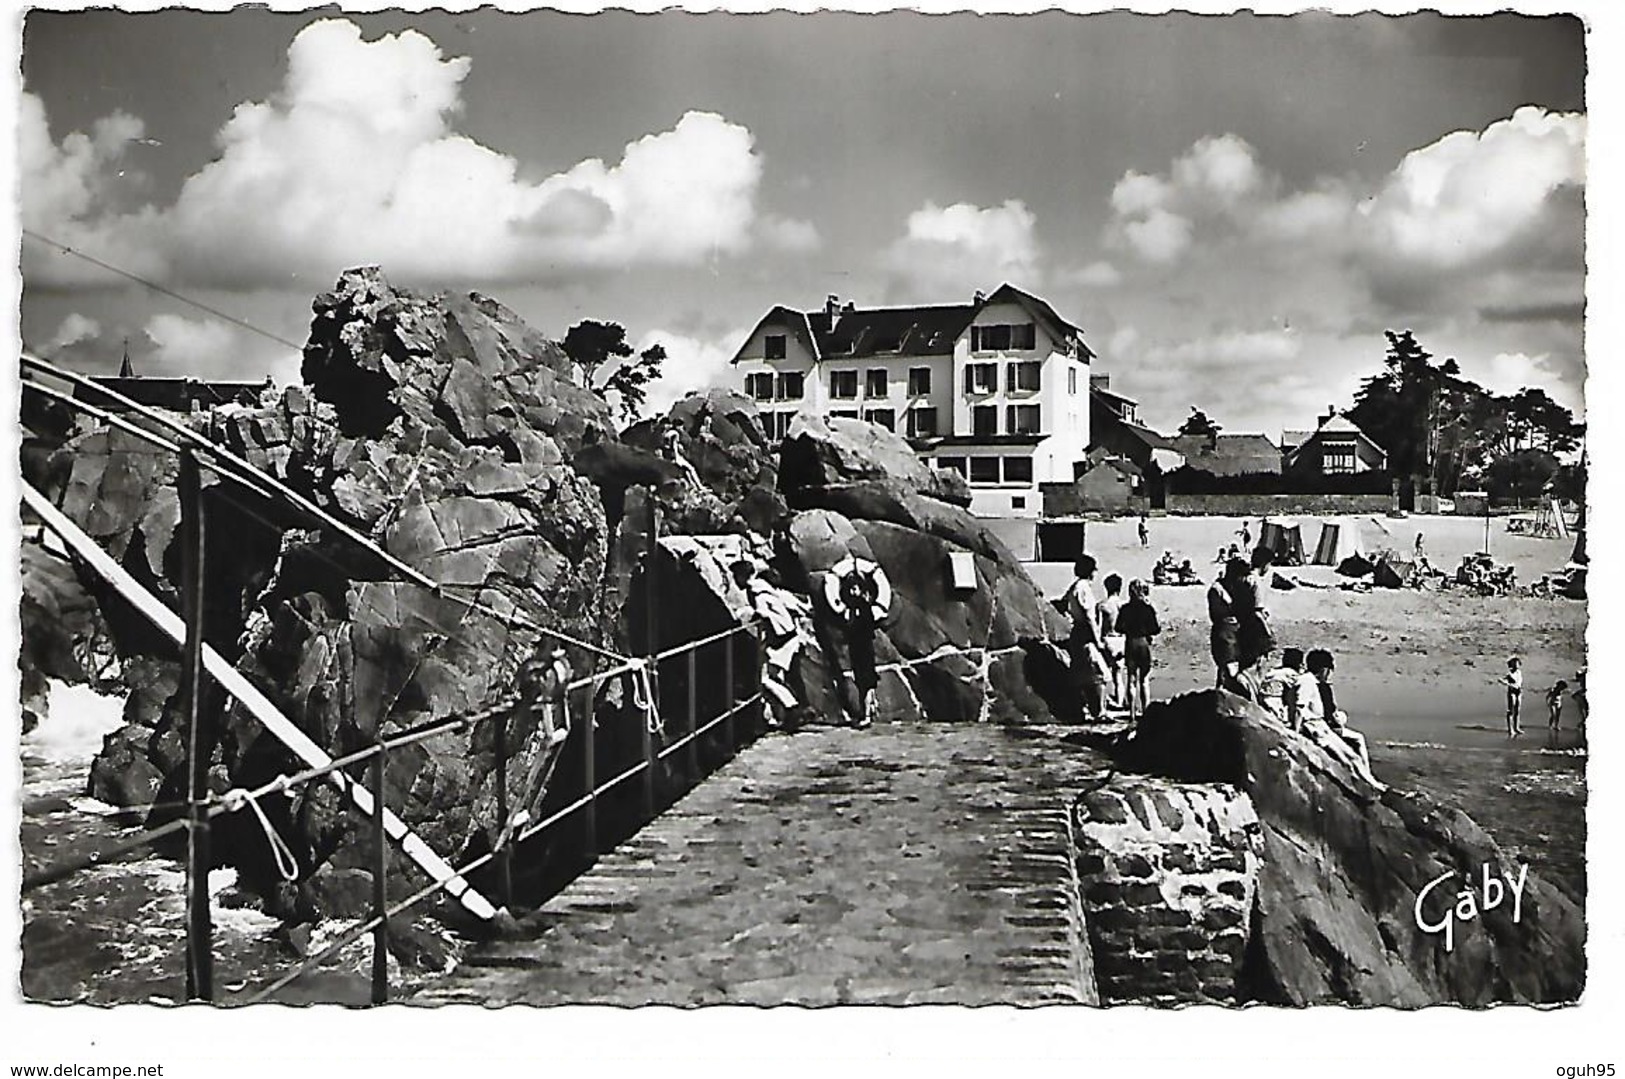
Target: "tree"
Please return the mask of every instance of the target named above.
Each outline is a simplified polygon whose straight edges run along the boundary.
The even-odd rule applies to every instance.
[[[1446,377],[1442,369],[1430,364],[1431,354],[1421,347],[1410,330],[1384,332],[1388,343],[1384,372],[1365,380],[1356,394],[1354,406],[1347,417],[1387,450],[1391,472],[1413,487],[1424,477],[1431,482],[1439,447],[1436,436],[1440,394]]]
[[[1193,406],[1191,410],[1191,414],[1179,429],[1178,434],[1184,436],[1196,435],[1211,439],[1215,438],[1222,428],[1208,417],[1202,410]]]
[[[646,387],[660,377],[667,354],[662,345],[654,344],[634,356],[634,349],[626,340],[626,330],[618,324],[584,320],[571,328],[561,344],[564,351],[580,370],[583,382],[589,386],[617,396],[623,420],[629,423],[636,419],[646,400]]]
[[[1540,498],[1548,482],[1558,475],[1561,467],[1556,457],[1545,450],[1531,448],[1519,450],[1494,462],[1488,470],[1487,488],[1492,500],[1499,502],[1513,501],[1520,505]]]

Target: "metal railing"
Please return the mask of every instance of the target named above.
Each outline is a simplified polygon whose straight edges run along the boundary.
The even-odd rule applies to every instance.
[[[711,738],[714,758],[731,756],[762,718],[760,658],[751,626],[742,625],[656,652],[651,639],[647,656],[627,656],[460,596],[392,556],[309,500],[197,432],[96,383],[24,353],[23,365],[104,394],[125,409],[181,437],[179,442],[26,376],[22,385],[180,456],[181,619],[149,593],[125,597],[182,648],[180,695],[186,726],[186,814],[88,855],[26,873],[21,887],[25,894],[141,850],[182,831],[187,835],[186,993],[189,999],[213,1001],[213,945],[207,882],[212,821],[225,814],[252,810],[279,860],[293,860],[259,802],[321,780],[335,784],[372,823],[369,850],[373,879],[371,916],[250,997],[247,1004],[265,1000],[364,936],[372,933],[371,1000],[387,1002],[389,922],[444,889],[482,917],[495,913],[467,883],[468,876],[491,865],[503,907],[511,906],[513,857],[516,846],[579,817],[579,853],[589,862],[600,856],[599,799],[640,778],[639,817],[646,823],[674,792],[675,767],[661,767],[681,753],[685,784],[699,783],[702,739]],[[333,759],[312,743],[302,748],[280,732],[285,745],[310,766],[251,788],[212,794],[205,787],[214,726],[202,705],[204,678],[210,676],[270,728],[277,720],[305,738],[271,703],[206,645],[202,628],[205,530],[199,451],[217,476],[290,507],[373,553],[395,572],[441,596],[586,653],[589,663],[608,659],[609,666],[569,681],[561,692],[567,714],[579,717],[559,750],[575,745],[583,793],[540,820],[516,830],[508,792],[509,727],[518,712],[536,703],[512,696],[474,714],[425,722]],[[447,867],[386,805],[389,754],[430,739],[471,730],[481,723],[493,723],[496,816],[491,849],[456,868]],[[640,758],[607,780],[599,781],[597,703],[601,688],[616,678],[630,681]],[[111,579],[121,570],[74,525],[25,482],[23,499],[94,569]],[[389,846],[392,839],[431,876],[431,882],[392,904],[387,901]],[[716,714],[702,717],[699,706],[700,658],[705,649],[721,649],[724,693]],[[676,735],[669,736],[659,693],[663,668],[687,686]],[[133,581],[121,580],[121,589],[143,592]],[[739,654],[741,637],[749,643],[743,661]],[[365,766],[365,781],[349,774]]]

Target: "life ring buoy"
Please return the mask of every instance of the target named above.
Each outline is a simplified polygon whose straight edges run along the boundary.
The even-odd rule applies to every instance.
[[[855,604],[867,605],[870,617],[877,623],[883,620],[890,611],[893,597],[892,588],[884,570],[871,560],[848,555],[829,570],[824,581],[824,598],[831,611],[844,620],[851,621],[860,616],[860,608],[855,608]]]

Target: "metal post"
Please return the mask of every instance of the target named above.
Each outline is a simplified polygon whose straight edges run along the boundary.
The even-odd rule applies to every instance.
[[[640,740],[644,767],[642,782],[643,815],[646,820],[652,820],[655,815],[656,799],[655,777],[657,764],[654,745],[653,732],[647,715],[639,715]],[[657,708],[658,702],[650,702]]]
[[[380,745],[380,751],[369,763],[371,793],[373,801],[372,828],[373,879],[372,884],[373,915],[378,921],[373,933],[371,980],[371,1000],[374,1005],[387,1003],[389,993],[387,967],[388,948],[387,889],[387,844],[383,813],[385,804],[385,757],[388,751]]]
[[[507,777],[509,756],[506,733],[511,714],[504,712],[495,717],[494,746],[496,762],[495,790],[497,805],[496,833],[499,838],[512,839],[506,835],[510,811]],[[503,841],[496,858],[498,901],[504,908],[512,908],[512,841]]]
[[[725,697],[725,707],[730,716],[723,722],[726,756],[731,757],[739,745],[737,715],[734,711],[737,696],[735,682],[735,654],[736,635],[730,634],[721,641],[725,649],[724,664],[725,671],[724,680],[727,690]]]
[[[596,859],[599,853],[596,812],[596,794],[595,731],[592,690],[590,685],[584,688],[586,704],[581,713],[582,742],[581,746],[584,781],[584,794],[587,800],[583,808],[583,846],[589,858]]]
[[[687,734],[693,735],[698,726],[697,681],[697,649],[690,648],[686,651],[687,697]],[[686,754],[690,785],[697,785],[700,777],[698,751],[698,738],[691,737],[686,746]]]
[[[178,485],[182,534],[181,603],[185,630],[180,687],[182,713],[187,723],[188,814],[186,987],[188,999],[212,1002],[212,931],[208,887],[210,860],[208,819],[203,801],[207,793],[208,745],[203,728],[202,676],[204,559],[205,541],[200,475],[196,457],[188,448],[180,451]]]

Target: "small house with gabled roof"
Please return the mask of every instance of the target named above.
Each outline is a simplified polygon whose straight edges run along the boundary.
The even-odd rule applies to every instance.
[[[1333,475],[1387,470],[1387,452],[1344,415],[1329,407],[1326,414],[1319,418],[1317,428],[1312,431],[1283,431],[1281,448],[1283,472],[1301,475]]]
[[[1038,517],[1040,482],[1071,481],[1089,446],[1089,365],[1094,356],[1078,327],[1061,317],[1045,300],[1006,283],[989,294],[977,293],[969,303],[864,309],[831,295],[822,309],[805,311],[776,306],[762,318],[731,361],[743,391],[757,402],[769,439],[782,439],[797,412],[867,420],[903,434],[927,463],[964,473],[972,490],[972,512],[991,517]]]

